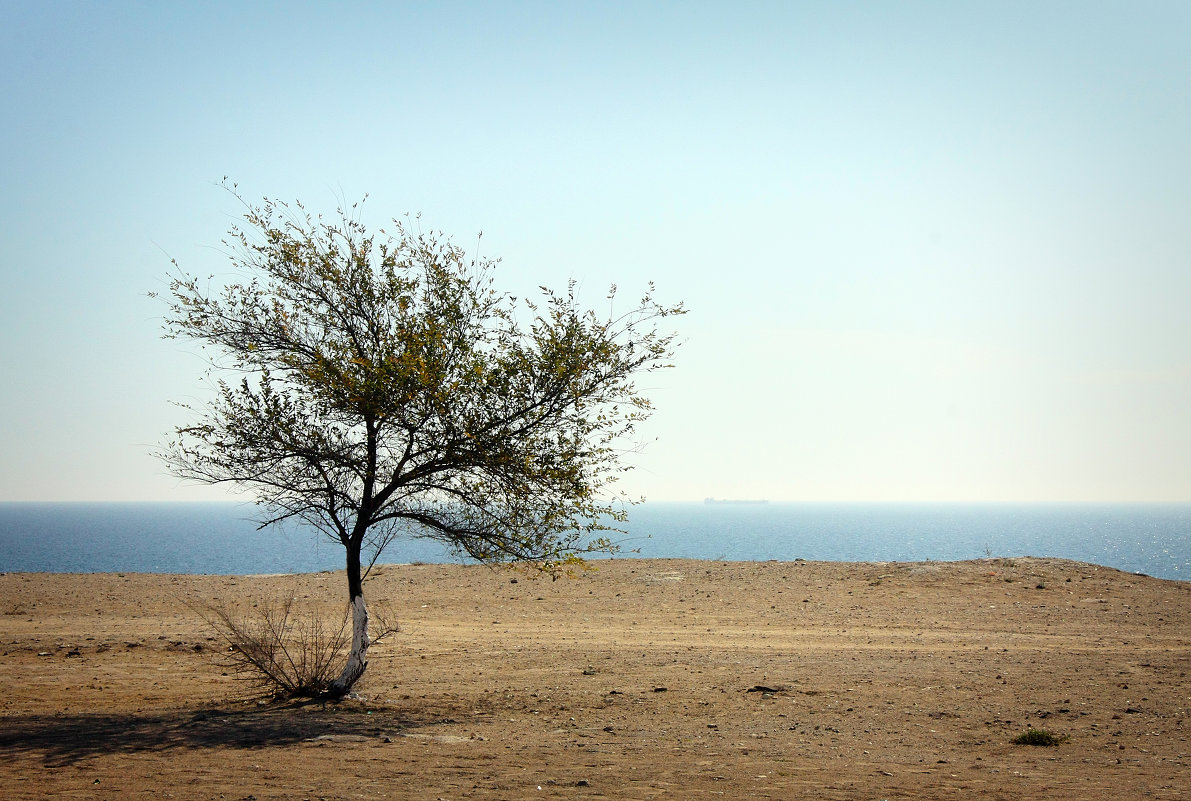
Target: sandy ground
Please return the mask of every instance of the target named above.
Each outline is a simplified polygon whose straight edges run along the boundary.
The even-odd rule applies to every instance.
[[[817,799],[1191,799],[1191,586],[1061,560],[994,559],[963,563],[867,564],[614,560],[576,579],[553,582],[499,569],[437,565],[384,566],[366,591],[401,615],[401,632],[375,649],[359,698],[336,704],[268,703],[226,670],[221,646],[193,607],[211,602],[250,604],[295,592],[301,601],[339,610],[342,574],[266,577],[0,574],[0,795],[5,798],[370,799],[812,798]],[[1010,740],[1032,726],[1066,739],[1056,747],[1015,746]]]

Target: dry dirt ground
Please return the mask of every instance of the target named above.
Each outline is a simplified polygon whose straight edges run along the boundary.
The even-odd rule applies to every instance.
[[[0,574],[0,797],[204,799],[637,799],[654,798],[895,799],[1191,799],[1191,586],[1061,560],[993,559],[965,563],[871,564],[614,560],[575,579],[552,582],[501,569],[432,565],[384,566],[366,587],[371,599],[388,603],[401,617],[401,632],[375,649],[359,697],[339,704],[267,702],[224,668],[222,648],[193,606],[219,601],[243,605],[295,592],[300,600],[339,610],[342,574],[260,577]],[[1013,745],[1012,738],[1030,728],[1044,729],[1064,741],[1054,747]]]

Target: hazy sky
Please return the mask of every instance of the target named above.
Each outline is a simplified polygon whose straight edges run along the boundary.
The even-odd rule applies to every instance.
[[[409,211],[470,247],[481,229],[483,254],[504,258],[500,274],[510,290],[577,279],[595,302],[614,280],[629,298],[652,279],[662,299],[687,302],[677,368],[647,380],[658,408],[626,488],[659,501],[741,496],[814,501],[1191,501],[1191,5],[1185,2],[561,3],[78,3],[1,0],[0,18],[0,500],[191,500],[227,496],[176,482],[148,453],[183,416],[169,401],[201,398],[194,350],[159,338],[162,307],[146,293],[164,289],[171,256],[199,275],[226,270],[218,245],[238,206],[216,183],[228,174],[249,197],[299,198],[318,211],[370,193],[365,219],[376,225]]]

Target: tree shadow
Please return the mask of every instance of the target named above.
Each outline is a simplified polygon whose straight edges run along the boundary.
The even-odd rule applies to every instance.
[[[64,766],[99,755],[224,747],[251,749],[286,746],[313,739],[380,740],[412,728],[454,721],[431,710],[398,711],[382,708],[349,707],[317,703],[284,703],[241,709],[170,710],[154,713],[81,714],[75,715],[20,715],[0,717],[0,755],[42,754],[46,766]]]

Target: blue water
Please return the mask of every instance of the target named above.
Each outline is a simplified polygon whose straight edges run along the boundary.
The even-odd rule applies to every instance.
[[[631,509],[628,536],[621,537],[624,556],[741,560],[938,561],[1031,555],[1068,558],[1171,579],[1191,580],[1191,505],[975,505],[813,504],[717,505],[652,503]],[[0,503],[0,571],[205,573],[224,574],[309,572],[342,568],[342,546],[322,535],[303,529],[273,527],[258,531],[252,521],[253,507],[238,504]],[[445,545],[415,538],[392,543],[381,562],[455,562]]]

